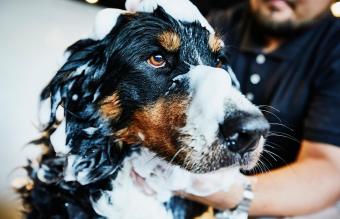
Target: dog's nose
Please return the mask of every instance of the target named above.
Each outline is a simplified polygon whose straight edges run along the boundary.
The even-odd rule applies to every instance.
[[[266,137],[269,131],[269,124],[265,118],[261,115],[241,114],[238,117],[228,118],[224,120],[223,124],[220,124],[220,130],[222,135],[225,140],[228,150],[242,154],[256,149],[258,143],[261,137],[261,136]]]

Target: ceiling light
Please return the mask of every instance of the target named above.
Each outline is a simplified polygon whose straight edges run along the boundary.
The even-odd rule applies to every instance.
[[[87,0],[85,1],[91,4],[94,4],[98,2],[98,0]]]
[[[336,17],[340,17],[340,2],[336,2],[335,4],[334,2],[331,6],[331,10],[332,14]]]

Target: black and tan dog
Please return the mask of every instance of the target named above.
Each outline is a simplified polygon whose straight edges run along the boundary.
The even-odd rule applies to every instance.
[[[202,214],[207,207],[173,196],[164,201],[145,195],[136,188],[129,176],[134,164],[129,160],[150,157],[149,162],[160,160],[170,167],[177,166],[185,173],[201,174],[229,167],[248,169],[254,166],[262,149],[264,138],[268,130],[268,124],[258,109],[248,101],[234,86],[230,76],[231,71],[223,51],[223,43],[214,32],[207,30],[199,21],[193,22],[176,19],[161,7],[150,12],[122,13],[112,22],[108,32],[97,30],[98,36],[78,41],[67,49],[68,56],[66,61],[42,93],[41,100],[50,100],[51,111],[50,120],[45,128],[43,137],[32,143],[43,145],[45,152],[39,160],[38,164],[31,163],[27,167],[31,184],[19,189],[27,209],[26,218],[98,218],[133,219],[174,218],[178,219],[193,218]],[[62,154],[57,152],[49,139],[60,123],[56,116],[57,108],[64,108],[66,141]]]

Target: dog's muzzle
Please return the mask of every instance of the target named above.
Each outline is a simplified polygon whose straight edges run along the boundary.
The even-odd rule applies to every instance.
[[[193,163],[197,171],[208,171],[236,164],[249,168],[257,162],[260,153],[269,130],[269,125],[260,110],[243,96],[232,84],[229,74],[226,70],[202,65],[198,66],[192,66],[189,72],[174,79],[177,80],[177,84],[181,84],[183,88],[187,88],[189,103],[186,115],[186,122],[184,127],[179,131],[185,136],[182,140],[183,145],[191,151],[187,163]]]

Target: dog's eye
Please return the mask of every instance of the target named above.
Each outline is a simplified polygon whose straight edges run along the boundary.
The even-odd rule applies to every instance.
[[[217,58],[216,61],[216,68],[222,68],[223,63],[224,64],[222,60],[223,59]]]
[[[222,54],[223,55],[219,55],[216,60],[215,63],[215,67],[218,68],[222,68],[223,66],[224,65],[228,63],[228,60],[226,56]]]
[[[166,63],[166,62],[163,56],[159,54],[155,54],[157,55],[153,55],[149,57],[147,61],[152,67],[157,68],[164,67]]]

